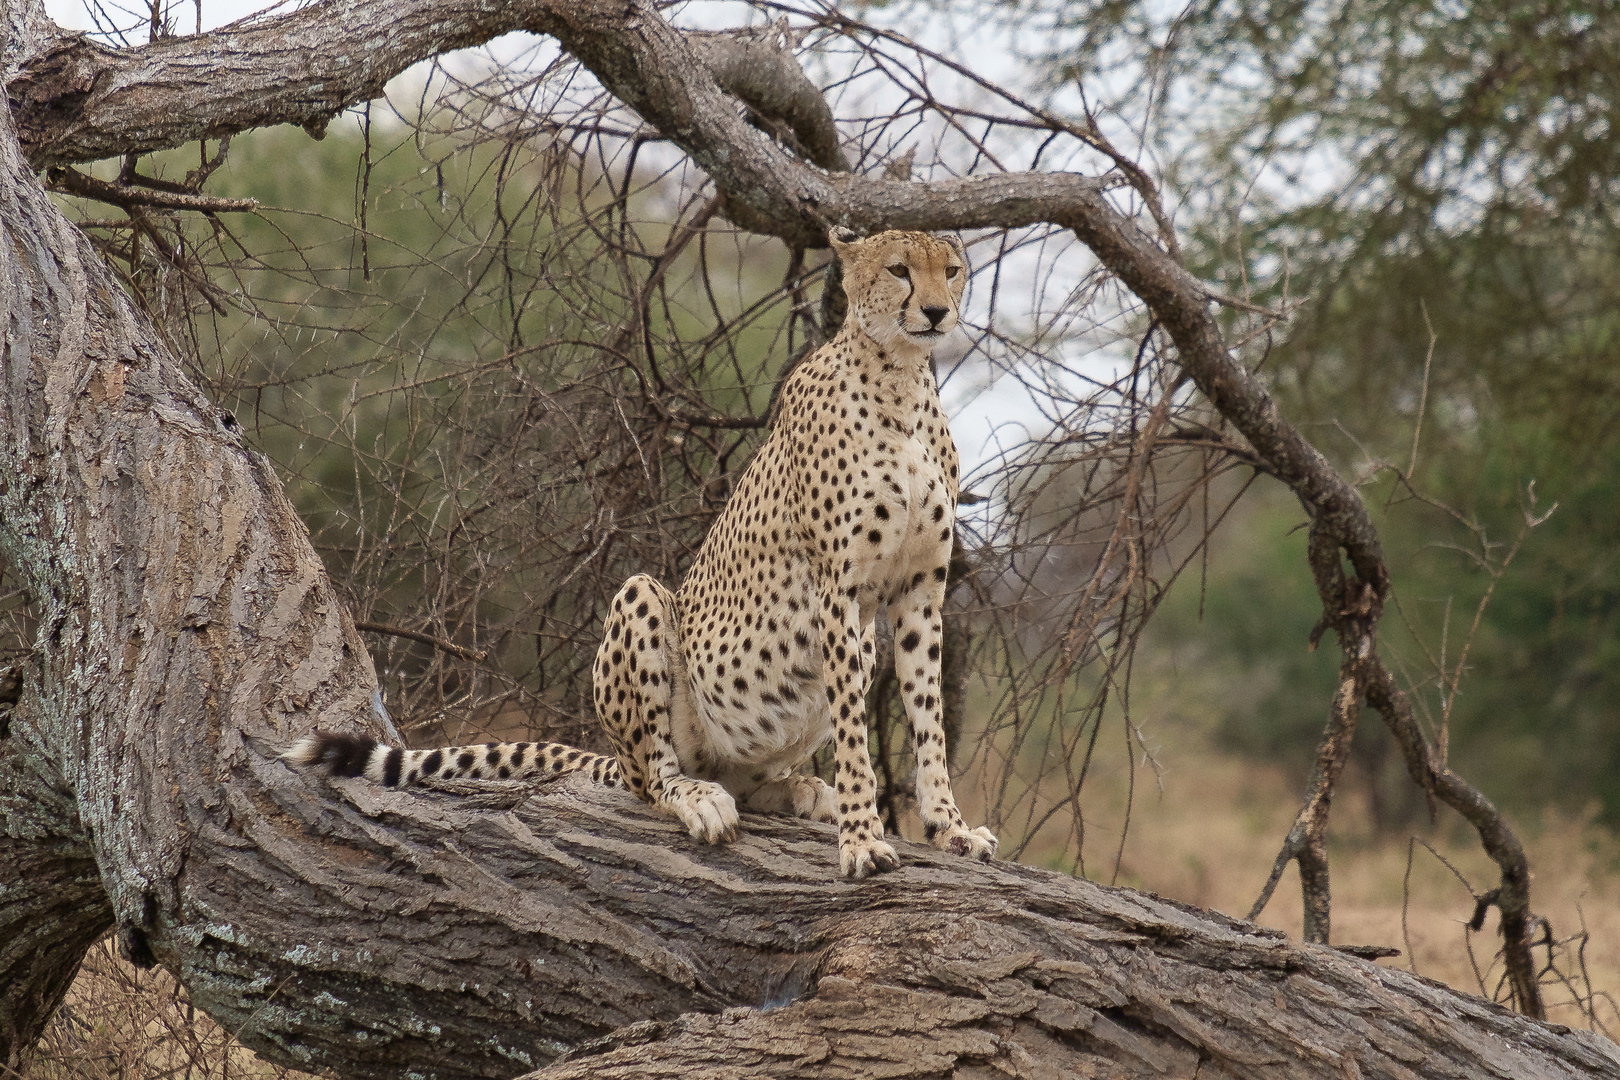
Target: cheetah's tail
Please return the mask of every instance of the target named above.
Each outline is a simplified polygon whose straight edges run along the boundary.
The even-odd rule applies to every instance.
[[[280,756],[297,767],[319,766],[335,777],[362,777],[391,788],[427,779],[522,779],[574,771],[588,772],[594,782],[611,787],[625,787],[617,761],[609,756],[591,753],[558,743],[490,743],[412,751],[383,745],[367,735],[337,734],[316,730],[299,740]]]

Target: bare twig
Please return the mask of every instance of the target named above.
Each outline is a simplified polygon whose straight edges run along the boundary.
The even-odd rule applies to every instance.
[[[357,630],[388,635],[415,641],[429,645],[439,650],[472,662],[482,662],[488,658],[487,650],[473,650],[433,635],[394,625],[356,620],[355,625]]]
[[[1413,428],[1412,442],[1406,474],[1407,478],[1414,476],[1416,471],[1421,430],[1426,411],[1431,367],[1437,336],[1430,321],[1426,303],[1420,299],[1420,307],[1429,336],[1425,357],[1419,405]]]
[[[251,211],[259,209],[258,200],[221,198],[103,181],[66,167],[50,169],[47,176],[49,190],[75,195],[122,207],[148,207],[209,213]]]

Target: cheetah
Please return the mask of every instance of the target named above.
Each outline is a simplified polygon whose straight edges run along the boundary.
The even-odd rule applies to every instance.
[[[593,670],[594,704],[614,750],[612,759],[558,744],[502,743],[411,751],[379,745],[367,737],[314,733],[287,752],[286,758],[392,786],[432,777],[506,778],[581,769],[599,783],[623,787],[680,821],[694,838],[711,843],[735,839],[740,806],[838,824],[840,872],[858,879],[899,865],[877,814],[864,704],[874,665],[874,618],[885,605],[893,627],[895,666],[915,740],[918,807],[928,840],[943,850],[988,861],[998,841],[986,827],[968,829],[952,795],[943,738],[940,668],[943,608],[958,492],[958,456],[942,411],[930,360],[933,347],[955,328],[966,275],[965,251],[956,238],[890,230],[867,238],[836,228],[828,238],[842,267],[849,308],[842,332],[795,367],[782,386],[774,429],[745,470],[676,593],[646,574],[629,578],[613,600]],[[834,743],[834,785],[797,771],[829,738]]]

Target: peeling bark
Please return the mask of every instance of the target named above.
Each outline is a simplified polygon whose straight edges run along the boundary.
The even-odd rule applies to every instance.
[[[374,729],[375,672],[270,467],[193,385],[41,189],[30,168],[152,149],[280,121],[318,127],[416,59],[518,28],[553,34],[623,100],[709,171],[737,221],[803,246],[821,244],[823,223],[938,229],[1056,223],[1070,228],[1146,302],[1201,390],[1310,509],[1317,529],[1378,598],[1388,582],[1376,536],[1356,493],[1279,415],[1263,387],[1224,350],[1202,285],[1104,198],[1104,180],[1070,174],[1004,174],[926,184],[827,173],[748,125],[686,37],[638,0],[500,4],[351,0],[123,53],[47,35],[7,4],[10,118],[0,114],[0,549],[25,580],[41,611],[39,644],[1,750],[0,1058],[17,1062],[59,998],[87,943],[112,921],[128,954],[173,968],[201,1007],[270,1059],[357,1077],[499,1077],[542,1066],[541,1076],[649,1076],[695,1069],[738,1076],[1244,1076],[1620,1077],[1615,1048],[1393,970],[1151,897],[1011,865],[980,867],[905,844],[900,872],[861,884],[836,879],[832,832],[821,825],[751,817],[738,844],[705,849],[625,796],[569,786],[455,797],[320,780],[288,769],[274,754],[309,728]],[[1489,804],[1433,762],[1418,734],[1407,759],[1486,830]],[[808,155],[819,123],[731,80],[732,89],[789,126]],[[1380,666],[1365,669],[1364,693],[1388,718],[1405,700]],[[1346,649],[1372,637],[1334,615]]]

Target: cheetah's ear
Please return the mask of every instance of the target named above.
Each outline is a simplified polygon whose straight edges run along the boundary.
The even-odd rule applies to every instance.
[[[829,230],[829,242],[841,261],[846,257],[847,250],[860,241],[861,237],[853,230],[840,226],[835,226]]]

